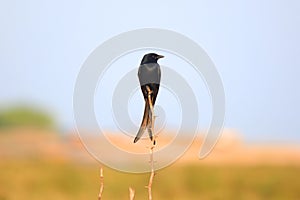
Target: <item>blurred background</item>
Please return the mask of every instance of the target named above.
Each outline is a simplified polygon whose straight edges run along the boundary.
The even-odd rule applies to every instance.
[[[226,97],[226,119],[222,136],[212,153],[206,159],[198,160],[197,155],[210,121],[210,97],[201,78],[190,84],[195,91],[199,106],[199,135],[184,156],[172,165],[157,172],[154,180],[153,189],[155,199],[300,199],[300,131],[299,127],[300,99],[299,85],[300,63],[300,19],[299,15],[300,3],[292,0],[288,1],[187,1],[183,2],[169,1],[132,1],[128,2],[108,1],[15,1],[0,2],[0,159],[0,200],[21,199],[96,199],[99,188],[99,164],[86,152],[77,135],[73,115],[73,92],[77,76],[83,63],[94,49],[110,38],[123,32],[141,28],[157,28],[168,29],[183,34],[198,43],[206,52],[213,61],[223,81]],[[126,174],[104,167],[105,187],[103,199],[124,199],[128,197],[128,186],[136,189],[136,199],[146,199],[147,192],[144,187],[148,180],[148,174]],[[111,140],[119,145],[134,149],[131,138],[124,140],[115,125],[110,112],[103,112],[108,115],[98,120],[108,132],[114,133]],[[170,97],[162,92],[157,104],[164,108],[167,115],[167,127],[171,136],[181,111],[170,107]],[[141,95],[137,92],[129,103],[129,111],[133,121],[138,125],[142,114],[143,106]],[[134,52],[123,59],[124,71],[137,68],[144,51]],[[174,58],[171,63],[165,58],[161,63],[169,66],[181,73],[184,64]],[[187,79],[193,76],[193,71],[183,70]],[[112,87],[102,87],[104,91],[111,91]],[[169,142],[167,137],[161,140],[161,144]],[[117,61],[113,67],[123,67]],[[116,78],[112,72],[107,77]]]

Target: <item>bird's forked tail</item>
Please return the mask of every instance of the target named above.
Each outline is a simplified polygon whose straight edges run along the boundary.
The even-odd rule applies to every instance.
[[[142,136],[146,129],[148,130],[149,136],[151,140],[152,141],[153,141],[152,126],[152,113],[150,107],[149,100],[147,99],[145,99],[145,105],[143,118],[138,132],[134,140],[134,143],[136,143]]]

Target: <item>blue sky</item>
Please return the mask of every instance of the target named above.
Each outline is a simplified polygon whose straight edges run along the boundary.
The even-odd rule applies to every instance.
[[[0,36],[0,102],[2,106],[14,103],[27,103],[37,105],[46,108],[58,117],[62,127],[72,128],[74,124],[73,119],[72,98],[75,81],[82,64],[91,52],[100,44],[115,35],[134,29],[152,27],[172,30],[185,35],[199,44],[207,53],[214,62],[222,78],[226,96],[226,118],[225,127],[236,129],[243,133],[246,140],[251,141],[290,142],[300,142],[299,116],[300,112],[300,94],[299,89],[300,81],[298,77],[300,73],[300,17],[299,13],[300,5],[299,1],[182,1],[102,1],[24,1],[17,0],[13,1],[1,1],[0,6],[0,23],[1,27]],[[139,63],[137,60],[132,60],[133,64]]]

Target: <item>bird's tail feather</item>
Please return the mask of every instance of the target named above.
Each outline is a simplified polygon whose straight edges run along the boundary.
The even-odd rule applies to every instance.
[[[149,113],[151,113],[150,108],[150,106],[147,98],[145,101],[145,107],[144,112],[143,119],[140,126],[139,130],[134,140],[134,143],[136,143],[142,136],[146,129],[147,127],[151,141],[152,139],[152,130],[151,132],[151,136],[150,136],[149,127]],[[150,120],[151,122],[151,119]]]

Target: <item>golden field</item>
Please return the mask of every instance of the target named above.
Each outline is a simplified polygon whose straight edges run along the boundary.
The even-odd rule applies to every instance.
[[[202,160],[196,159],[202,139],[197,138],[189,150],[175,163],[170,166],[156,172],[153,185],[153,195],[154,199],[238,199],[300,199],[300,148],[296,145],[246,145],[234,131],[226,131],[213,151],[208,157]],[[59,200],[70,199],[97,199],[100,184],[99,175],[100,164],[93,159],[85,150],[77,136],[73,133],[63,136],[55,132],[25,129],[15,129],[11,130],[1,130],[0,135],[0,200],[13,200],[26,199],[30,200],[41,199],[55,199]],[[136,194],[135,199],[147,199],[147,191],[144,186],[147,185],[149,174],[132,174],[119,172],[104,166],[104,188],[103,199],[129,199],[128,187],[134,188]],[[138,150],[139,146],[133,146],[132,141],[112,134],[110,140],[123,148],[128,148],[132,151]],[[168,137],[158,139],[160,146],[168,142]],[[142,141],[139,148],[145,148]]]

